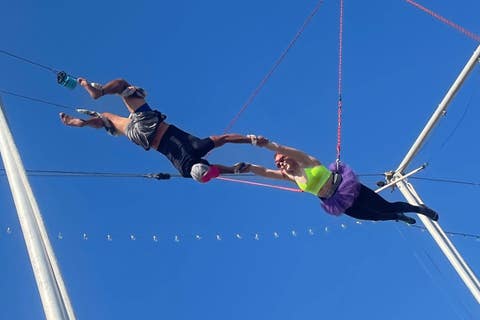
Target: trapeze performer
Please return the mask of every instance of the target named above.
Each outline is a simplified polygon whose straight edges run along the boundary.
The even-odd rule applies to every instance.
[[[337,170],[337,163],[333,163],[326,167],[314,157],[294,148],[278,144],[260,136],[250,136],[257,146],[264,147],[275,152],[274,160],[277,170],[270,169],[254,164],[246,164],[241,168],[241,172],[250,172],[263,177],[292,181],[296,183],[301,190],[308,192],[320,198],[322,207],[327,213],[337,216],[343,213],[354,218],[364,220],[390,220],[403,221],[409,224],[415,224],[417,220],[404,214],[406,212],[415,212],[426,216],[435,221],[439,218],[438,213],[424,205],[417,206],[404,202],[389,202],[369,188],[359,182],[355,173],[350,167],[340,162]]]
[[[143,88],[130,85],[127,81],[120,79],[113,80],[104,85],[89,82],[84,78],[78,78],[78,82],[89,94],[95,100],[105,95],[114,94],[120,95],[130,114],[128,118],[109,113],[100,113],[84,109],[76,110],[91,117],[86,120],[73,117],[64,113],[60,113],[60,119],[66,126],[79,127],[104,128],[112,135],[124,135],[131,141],[147,150],[154,149],[166,156],[183,177],[192,178],[199,182],[207,182],[221,174],[228,173],[237,173],[243,167],[244,163],[239,163],[233,166],[226,166],[218,164],[211,165],[208,161],[202,158],[210,151],[227,143],[240,143],[249,144],[253,142],[252,137],[236,134],[225,134],[201,139],[178,128],[164,121],[167,116],[156,110],[152,110],[145,100],[146,92]]]

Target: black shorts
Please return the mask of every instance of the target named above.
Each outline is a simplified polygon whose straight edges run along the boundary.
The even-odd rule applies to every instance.
[[[196,163],[202,162],[208,164],[208,161],[201,159],[215,147],[213,140],[210,138],[201,139],[181,130],[173,125],[170,125],[161,140],[157,150],[168,158],[177,169],[183,177],[191,177],[190,174],[191,167]]]
[[[150,144],[155,135],[157,129],[159,124],[167,117],[156,110],[152,110],[147,103],[145,103],[129,116],[130,121],[127,126],[125,132],[127,138],[136,144],[142,147],[146,150],[150,150]]]

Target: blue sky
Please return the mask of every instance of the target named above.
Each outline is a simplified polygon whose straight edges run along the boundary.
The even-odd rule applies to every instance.
[[[186,178],[160,181],[135,178],[60,177],[31,177],[31,182],[48,230],[78,319],[424,319],[477,319],[480,315],[479,306],[427,232],[395,222],[357,224],[351,217],[331,217],[323,212],[317,200],[310,195],[220,181],[202,185]],[[39,2],[21,0],[9,3],[1,18],[3,33],[2,49],[98,83],[121,77],[146,88],[150,105],[167,114],[169,122],[201,137],[221,133],[260,82],[316,5],[316,1],[135,1]],[[403,1],[345,1],[344,24],[342,158],[361,174],[379,174],[396,168],[478,44],[466,36]],[[275,73],[233,127],[232,132],[262,134],[278,142],[303,149],[327,163],[335,159],[336,127],[339,1],[326,1]],[[112,138],[100,130],[66,128],[57,119],[61,109],[2,94],[10,125],[26,169],[134,173],[175,172],[170,163],[157,152],[145,152],[123,138]],[[480,156],[477,146],[479,113],[479,70],[474,71],[409,169],[428,161],[429,165],[418,177],[443,178],[480,182],[477,166]],[[6,178],[0,182],[0,255],[2,279],[0,319],[42,319],[43,312]],[[70,106],[127,114],[117,96],[92,101],[82,89],[71,90],[56,85],[54,74],[4,55],[0,57],[0,89],[6,90]],[[443,230],[479,234],[478,187],[410,179],[423,200],[439,213]],[[480,32],[477,15],[480,5],[476,0],[424,1],[420,3],[473,32]],[[272,153],[256,147],[233,145],[214,151],[208,160],[229,164],[244,161],[271,166]],[[476,274],[480,269],[479,240],[454,235],[452,241]],[[362,176],[362,181],[373,188],[381,176]],[[391,201],[404,199],[398,191],[382,193]]]

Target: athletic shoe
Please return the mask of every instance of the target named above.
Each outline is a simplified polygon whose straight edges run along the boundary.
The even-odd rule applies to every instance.
[[[399,213],[398,215],[397,213],[397,217],[396,221],[402,221],[406,223],[411,225],[416,224],[416,220],[415,219],[405,215],[403,213]]]
[[[421,208],[421,212],[418,212],[425,215],[434,221],[438,221],[439,217],[438,213],[432,209],[423,204],[422,203],[419,207]]]

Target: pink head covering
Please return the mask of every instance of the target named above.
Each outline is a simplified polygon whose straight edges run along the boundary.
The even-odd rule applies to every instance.
[[[204,175],[201,180],[204,183],[209,181],[214,178],[218,177],[220,175],[220,171],[218,167],[210,164],[209,169]]]
[[[201,183],[205,183],[209,181],[214,178],[218,177],[220,175],[220,171],[218,167],[213,165],[209,165],[202,163],[197,163],[192,166],[191,172],[190,172],[193,179]]]

